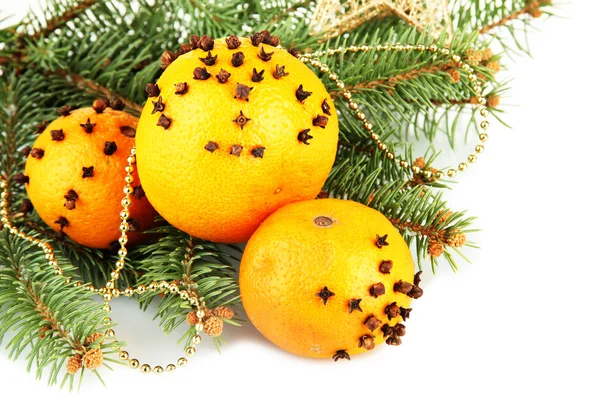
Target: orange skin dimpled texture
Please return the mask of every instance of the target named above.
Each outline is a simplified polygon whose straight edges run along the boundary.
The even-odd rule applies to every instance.
[[[140,178],[150,202],[165,219],[176,227],[194,236],[216,242],[237,243],[247,241],[261,222],[274,211],[288,203],[315,198],[321,190],[334,162],[337,149],[338,123],[333,101],[320,80],[307,66],[284,50],[262,43],[255,47],[248,38],[239,38],[239,46],[232,49],[224,39],[215,39],[210,52],[197,48],[179,56],[169,65],[156,83],[155,92],[151,93],[140,118],[136,140]]]
[[[121,201],[124,196],[124,191],[127,159],[133,146],[137,119],[125,112],[107,108],[98,113],[91,107],[71,111],[69,115],[62,116],[50,123],[33,144],[26,163],[25,174],[28,179],[26,189],[33,206],[44,222],[57,232],[62,232],[75,242],[93,248],[109,248],[120,236],[120,213],[122,209]],[[155,212],[147,199],[134,172],[133,192],[131,196],[129,244],[135,244],[143,239],[141,232],[153,226]]]
[[[247,244],[240,267],[240,285],[242,302],[250,320],[265,337],[284,350],[304,357],[343,359],[372,349],[383,342],[393,345],[399,345],[405,332],[404,321],[409,317],[411,298],[419,298],[422,293],[414,274],[414,263],[406,243],[395,227],[379,212],[361,204],[346,200],[322,199],[294,203],[281,208],[264,221]]]

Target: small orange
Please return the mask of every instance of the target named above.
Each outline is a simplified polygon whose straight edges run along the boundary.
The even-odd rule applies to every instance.
[[[273,46],[277,39],[265,34],[261,37],[216,39],[192,37],[191,44],[182,46],[181,54],[173,61],[174,54],[166,53],[162,60],[170,63],[156,84],[149,84],[147,90],[149,97],[139,121],[137,143],[139,174],[150,202],[167,221],[189,234],[212,241],[234,243],[246,241],[265,218],[282,205],[301,200],[314,199],[320,191],[331,169],[337,149],[338,123],[333,101],[320,80],[307,66],[284,50]]]
[[[74,110],[63,109],[63,115],[49,124],[36,140],[28,156],[25,169],[26,188],[28,195],[38,214],[52,229],[65,234],[74,241],[85,246],[96,248],[107,248],[120,237],[120,213],[122,209],[121,200],[124,196],[123,190],[125,182],[127,159],[133,146],[137,119],[125,112],[106,107],[106,103],[98,99],[93,107]],[[130,225],[129,242],[139,242],[142,237],[141,232],[152,226],[155,212],[145,196],[136,174],[134,174],[132,202],[129,221]]]
[[[335,360],[366,351],[385,341],[391,345],[399,345],[405,332],[403,321],[409,317],[411,298],[421,297],[418,275],[414,276],[414,264],[407,245],[395,227],[380,212],[358,203],[346,200],[325,199],[293,203],[283,207],[266,219],[256,231],[246,246],[241,263],[239,280],[243,305],[251,322],[268,339],[283,349],[301,356],[320,358],[331,357]]]

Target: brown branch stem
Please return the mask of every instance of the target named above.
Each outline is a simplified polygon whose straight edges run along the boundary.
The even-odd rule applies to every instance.
[[[79,15],[98,2],[98,0],[83,0],[67,10],[62,14],[46,21],[46,27],[41,27],[28,37],[33,40],[37,40],[43,36],[45,36],[66,25],[70,21],[74,19]]]
[[[70,81],[76,86],[86,91],[100,94],[108,99],[114,98],[118,98],[124,103],[126,107],[135,111],[141,114],[142,108],[140,105],[120,96],[113,94],[109,89],[90,80],[85,78],[80,75],[63,70],[59,70],[52,72],[52,73],[65,78]]]
[[[506,25],[511,21],[517,19],[523,15],[528,13],[539,8],[541,4],[538,0],[534,0],[521,9],[514,12],[504,17],[498,21],[490,24],[480,29],[479,32],[481,34],[486,34],[498,27]]]

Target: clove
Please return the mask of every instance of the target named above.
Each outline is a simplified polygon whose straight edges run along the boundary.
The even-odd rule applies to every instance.
[[[46,119],[45,121],[44,119],[43,122],[39,124],[36,125],[35,135],[36,134],[41,134],[45,130],[47,123]]]
[[[65,137],[64,133],[62,129],[58,129],[60,130],[51,130],[50,133],[51,137],[53,141],[60,141],[64,140]]]
[[[231,75],[230,73],[223,69],[221,69],[219,73],[216,76],[216,77],[219,82],[219,83],[224,84],[226,83]]]
[[[133,188],[133,194],[138,200],[142,199],[145,195],[145,193],[142,187],[143,186],[138,185]]]
[[[371,295],[372,296],[376,298],[384,294],[385,294],[385,285],[384,287],[383,283],[380,282],[375,284],[370,287],[369,292]]]
[[[379,266],[379,271],[384,274],[389,274],[393,266],[393,262],[390,260],[385,260],[381,262]]]
[[[32,148],[30,152],[30,157],[37,159],[41,159],[44,155],[44,150],[40,148]]]
[[[336,362],[341,359],[351,360],[350,356],[349,355],[345,350],[339,350],[333,355],[332,359]]]
[[[199,45],[200,41],[200,37],[197,35],[191,35],[189,41],[190,45],[192,49],[197,49]]]
[[[374,337],[371,335],[363,335],[359,340],[358,348],[365,348],[365,350],[372,350],[375,346],[376,345]]]
[[[400,307],[396,304],[398,303],[394,302],[385,307],[385,312],[388,318],[388,320],[390,320],[399,316],[400,314]]]
[[[241,42],[237,36],[233,35],[226,38],[225,41],[227,45],[228,49],[233,50],[238,48],[241,44]]]
[[[32,210],[33,212],[33,205],[30,200],[26,199],[23,199],[20,205],[20,211],[24,214],[29,214]]]
[[[276,79],[280,79],[289,75],[289,73],[285,72],[285,66],[279,66],[277,63],[275,71],[273,73],[273,77]]]
[[[312,95],[312,92],[305,91],[303,88],[303,85],[301,84],[298,89],[297,89],[295,94],[298,101],[302,103],[311,95]]]
[[[174,52],[166,50],[162,53],[161,58],[161,69],[166,69],[172,62],[176,60],[177,56]]]
[[[317,117],[313,119],[313,125],[324,129],[326,126],[328,122],[328,117],[320,115],[317,116]]]
[[[168,129],[172,122],[172,119],[163,114],[162,113],[157,122],[157,126],[159,126],[165,129],[166,130]]]
[[[327,287],[328,286],[324,286],[316,295],[323,300],[323,304],[326,305],[329,298],[335,296],[335,293],[331,292]]]
[[[360,302],[363,300],[361,299],[351,299],[349,302],[349,312],[351,313],[355,310],[359,310],[357,311],[363,312],[362,308],[360,306]]]
[[[201,50],[208,51],[213,50],[214,46],[214,40],[211,36],[203,35],[200,39],[198,44],[198,48],[203,49]]]
[[[93,177],[94,175],[94,167],[92,166],[88,167],[82,167],[82,172],[83,170],[82,177],[82,178],[86,178]]]
[[[252,35],[250,39],[253,46],[257,47],[262,43],[264,38],[262,33],[258,32]]]
[[[235,67],[239,67],[243,64],[244,60],[245,57],[243,52],[237,52],[232,55],[232,59],[231,61],[233,66]]]
[[[253,88],[247,86],[243,84],[238,83],[236,89],[236,93],[234,97],[235,98],[244,100],[249,101],[248,97]]]
[[[294,47],[290,48],[288,51],[289,55],[290,53],[293,57],[298,58],[299,56],[299,50]]]
[[[108,106],[108,102],[106,100],[102,99],[97,99],[92,103],[92,107],[95,111],[98,114],[102,113],[107,107]]]
[[[159,95],[160,93],[160,89],[157,84],[152,83],[148,83],[145,88],[145,92],[147,93],[148,97],[155,97]]]
[[[76,208],[76,201],[78,198],[78,194],[72,189],[68,191],[68,192],[64,197],[66,201],[65,200],[64,207],[68,210],[72,210]]]
[[[414,285],[409,282],[408,282],[400,280],[394,284],[394,292],[398,292],[403,294],[407,294],[412,290],[413,286]]]
[[[235,119],[232,121],[235,122],[241,127],[242,131],[244,127],[247,122],[251,120],[245,116],[244,115],[242,111],[240,109],[240,113],[239,116]]]
[[[380,249],[385,246],[388,246],[389,244],[387,241],[388,234],[381,236],[380,237],[377,233],[376,237],[376,240],[375,245]]]
[[[114,142],[108,141],[105,142],[104,150],[104,154],[109,156],[113,154],[117,151],[117,144],[113,141]]]
[[[187,53],[191,51],[192,49],[191,45],[187,44],[188,43],[184,43],[182,44],[181,44],[178,51],[178,55],[182,55]]]
[[[264,74],[265,70],[260,71],[262,72],[257,72],[256,68],[253,68],[253,72],[251,80],[254,82],[261,82],[264,78]]]
[[[410,312],[412,311],[412,308],[406,308],[400,307],[400,315],[405,322],[410,316]]]
[[[62,231],[63,229],[69,225],[68,221],[65,217],[61,216],[54,222],[60,226],[60,230]]]
[[[310,133],[310,129],[304,129],[306,130],[302,130],[298,135],[298,140],[303,143],[307,145],[309,145],[308,140],[312,139],[314,137],[308,134],[309,131]]]
[[[165,105],[162,101],[162,96],[159,96],[156,102],[152,101],[153,107],[151,114],[153,114],[157,112],[163,112],[165,109]]]
[[[73,109],[70,105],[66,104],[66,105],[56,110],[61,116],[65,117],[69,115]]]
[[[265,51],[263,46],[261,46],[261,49],[258,55],[258,56],[261,60],[266,62],[270,61],[274,53],[274,52],[269,53]]]
[[[193,79],[198,80],[207,80],[211,75],[207,70],[205,67],[198,67],[194,69],[193,74]]]
[[[85,124],[80,124],[80,125],[86,133],[91,134],[93,130],[96,125],[96,123],[91,123],[90,118],[88,118]]]
[[[367,317],[363,324],[371,331],[373,331],[378,328],[381,324],[381,323],[382,322],[373,315],[369,315],[371,316]]]
[[[127,218],[128,230],[130,232],[134,232],[139,230],[140,228],[140,224],[138,220],[133,218],[129,218],[128,220]]]
[[[263,158],[265,149],[265,147],[256,147],[251,151],[252,155],[256,158]]]
[[[218,55],[212,56],[211,52],[209,50],[208,53],[206,57],[204,58],[200,57],[199,60],[203,62],[204,64],[208,66],[212,66],[215,65],[216,61],[217,61]]]
[[[125,103],[119,98],[118,98],[114,100],[110,105],[111,108],[118,111],[122,111],[125,107]]]
[[[231,147],[230,152],[230,154],[236,156],[240,156],[243,149],[243,146],[236,144],[235,144]]]
[[[331,109],[327,101],[327,99],[324,99],[321,106],[323,112],[327,115],[331,116]]]
[[[130,138],[134,138],[136,135],[136,129],[132,127],[128,126],[121,126],[120,128],[120,132],[125,136]]]
[[[18,174],[14,175],[13,180],[18,184],[28,184],[29,182],[29,176],[28,176],[23,173],[16,173]]]
[[[208,151],[212,153],[219,148],[219,145],[217,143],[210,141],[203,147]]]
[[[182,95],[188,92],[188,86],[187,82],[181,82],[179,83],[175,83],[175,94],[178,95]]]
[[[20,152],[23,156],[23,157],[27,158],[28,157],[31,150],[31,147],[29,146],[24,146],[20,151]]]

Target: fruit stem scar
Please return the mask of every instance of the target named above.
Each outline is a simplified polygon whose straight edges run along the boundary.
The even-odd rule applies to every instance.
[[[320,227],[328,227],[332,225],[334,221],[330,218],[325,216],[318,216],[313,220],[314,224]]]

